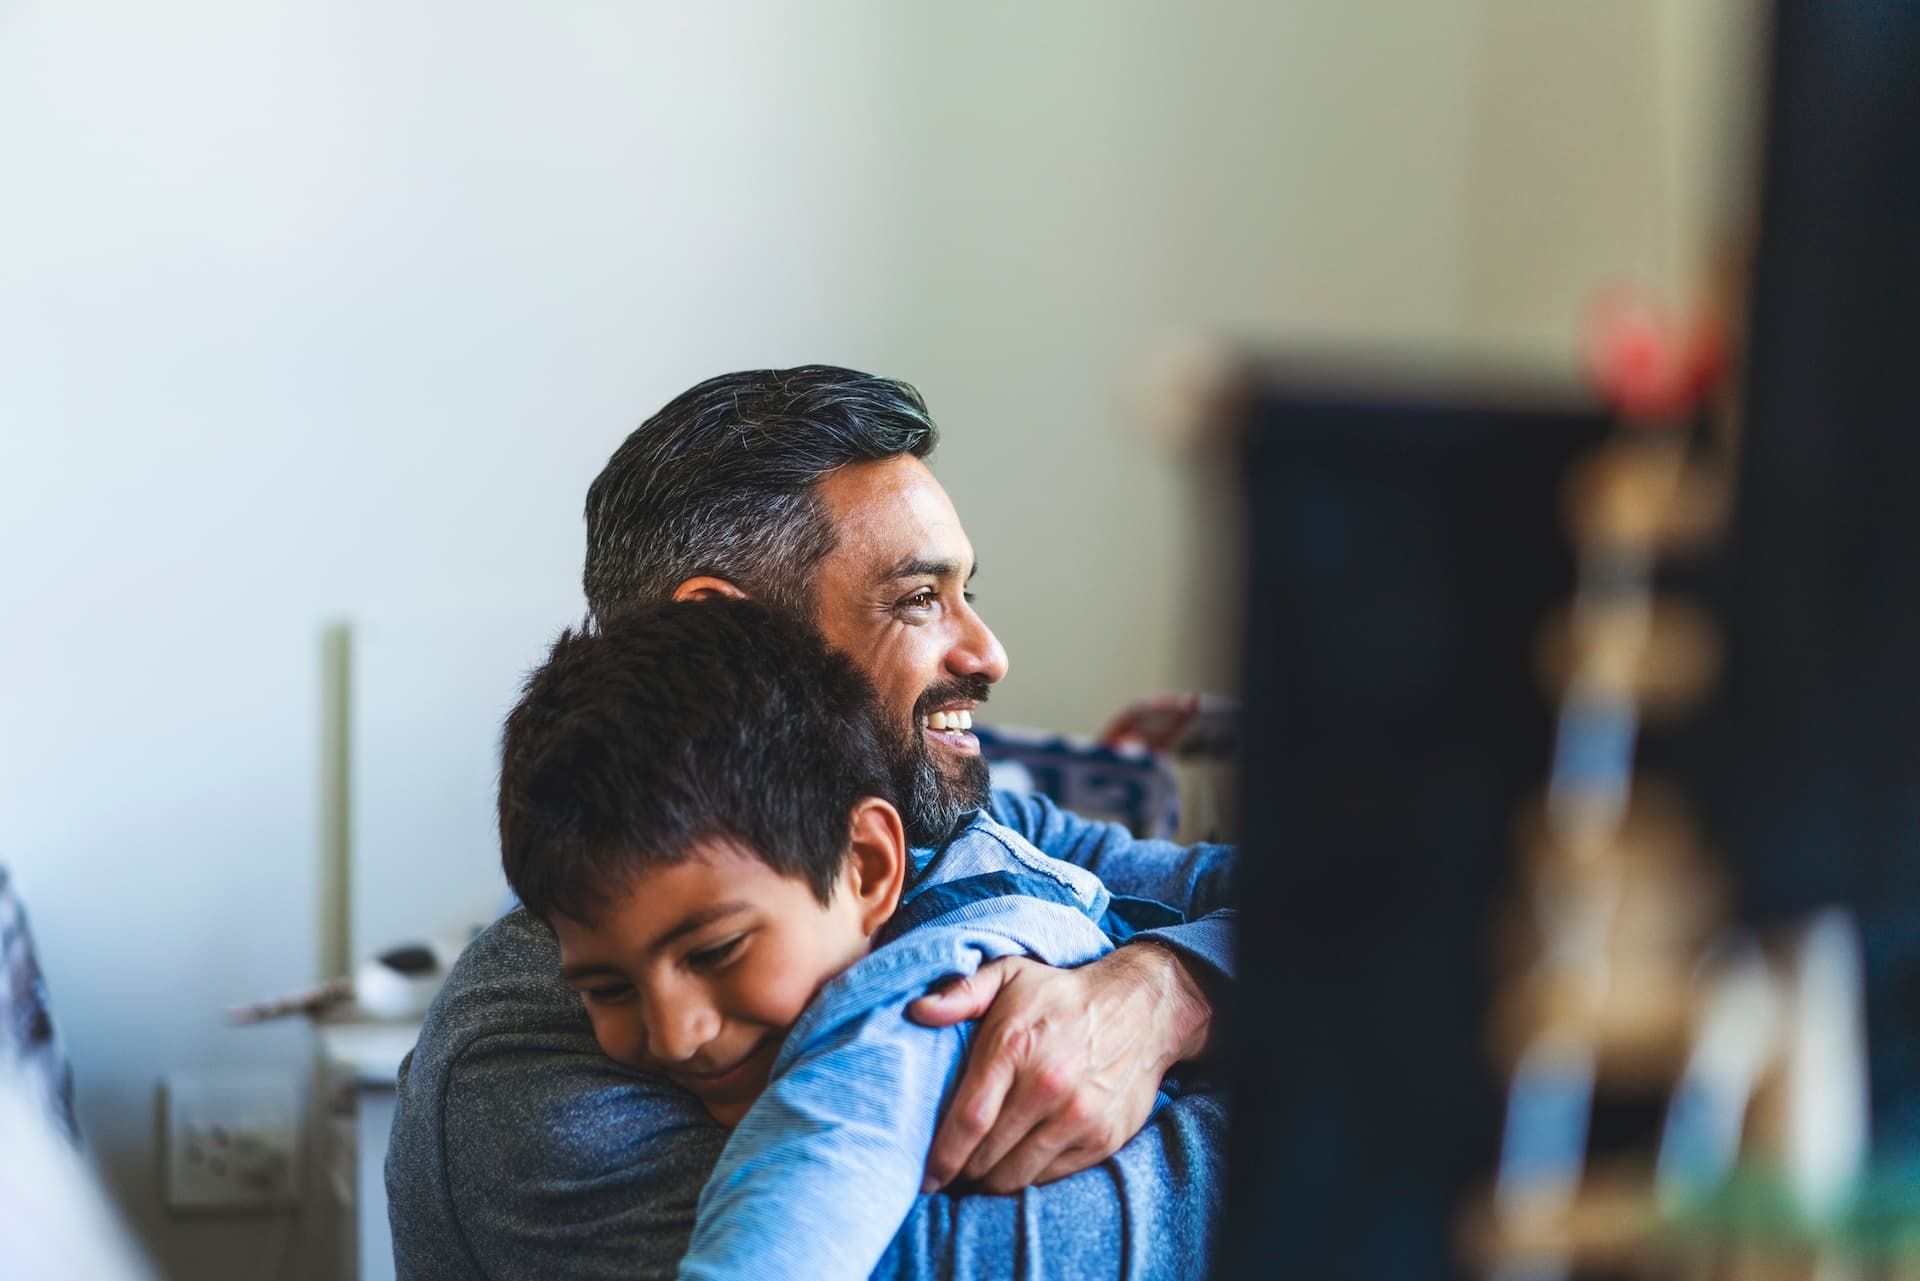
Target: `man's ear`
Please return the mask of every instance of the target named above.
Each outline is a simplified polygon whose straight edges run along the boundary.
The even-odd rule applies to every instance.
[[[887,801],[878,797],[866,797],[856,802],[850,813],[847,885],[859,909],[861,931],[871,936],[892,916],[903,891],[908,863],[903,823],[897,810]]]
[[[720,597],[739,600],[748,600],[747,594],[728,580],[712,576],[696,576],[683,581],[674,591],[671,599],[676,602],[704,600]]]

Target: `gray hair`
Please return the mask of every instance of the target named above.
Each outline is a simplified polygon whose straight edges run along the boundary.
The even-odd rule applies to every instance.
[[[730,582],[752,597],[803,617],[813,617],[813,572],[838,539],[813,489],[820,480],[846,463],[931,454],[939,434],[918,391],[906,383],[832,366],[810,365],[784,370],[744,371],[708,379],[678,396],[628,436],[592,484],[586,501],[587,547],[583,583],[589,607],[600,618],[622,605],[667,600],[679,584],[694,576],[713,576]]]

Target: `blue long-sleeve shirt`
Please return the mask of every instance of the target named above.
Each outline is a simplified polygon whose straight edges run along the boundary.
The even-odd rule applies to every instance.
[[[916,922],[830,981],[807,1007],[782,1044],[767,1087],[736,1127],[702,1196],[692,1243],[679,1273],[683,1281],[748,1281],[805,1276],[812,1281],[859,1281],[870,1274],[913,1206],[940,1110],[961,1069],[970,1025],[936,1029],[911,1023],[904,1008],[941,978],[967,974],[1000,955],[1026,954],[1054,966],[1080,965],[1112,950],[1103,922],[1112,897],[1097,877],[1082,868],[1044,856],[1017,833],[982,814],[931,858],[917,859],[906,905],[895,919]]]
[[[600,1052],[577,996],[560,981],[558,950],[551,932],[521,910],[496,922],[461,955],[403,1070],[386,1174],[398,1273],[411,1281],[447,1281],[562,1276],[588,1281],[632,1281],[673,1276],[692,1236],[698,1199],[729,1136],[692,1095],[660,1078],[622,1068]],[[1194,1266],[1208,1257],[1225,1183],[1225,1112],[1217,1095],[1191,1090],[1160,1110],[1140,1135],[1094,1169],[1010,1196],[918,1196],[872,1275],[904,1281],[982,1281],[986,1278],[1045,1277],[1053,1281],[1098,1281]],[[1231,979],[1230,848],[1137,841],[1118,825],[1088,823],[1039,799],[995,794],[992,814],[1047,853],[1095,871],[1114,892],[1159,899],[1187,912],[1191,923],[1152,933],[1205,974]]]

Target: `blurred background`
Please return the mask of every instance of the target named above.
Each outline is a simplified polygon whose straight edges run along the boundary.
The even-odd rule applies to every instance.
[[[1582,311],[1597,290],[1623,278],[1682,306],[1746,221],[1764,29],[1754,0],[976,4],[282,4],[0,1],[0,856],[27,905],[76,1078],[79,1122],[116,1205],[166,1277],[328,1277],[347,1264],[322,1172],[273,1213],[178,1213],[164,1196],[161,1078],[236,1065],[300,1080],[316,1054],[306,1023],[228,1028],[227,1005],[327,979],[376,947],[465,925],[498,886],[486,833],[418,853],[416,874],[362,866],[435,839],[378,769],[419,743],[349,759],[345,740],[383,715],[380,691],[429,686],[460,658],[434,649],[434,619],[493,620],[507,669],[578,614],[584,489],[625,434],[682,388],[722,370],[826,361],[902,377],[921,388],[945,434],[935,461],[979,551],[981,607],[1014,659],[991,708],[997,721],[1086,733],[1139,694],[1235,685],[1239,535],[1210,463],[1151,413],[1153,374],[1195,346],[1359,354],[1414,367],[1576,383]],[[384,804],[392,821],[376,835],[355,826]]]

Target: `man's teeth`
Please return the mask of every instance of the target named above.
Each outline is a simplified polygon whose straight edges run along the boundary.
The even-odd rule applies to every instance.
[[[927,728],[935,730],[955,730],[966,731],[972,729],[972,719],[970,711],[961,710],[950,712],[934,712],[926,717],[924,723]]]

